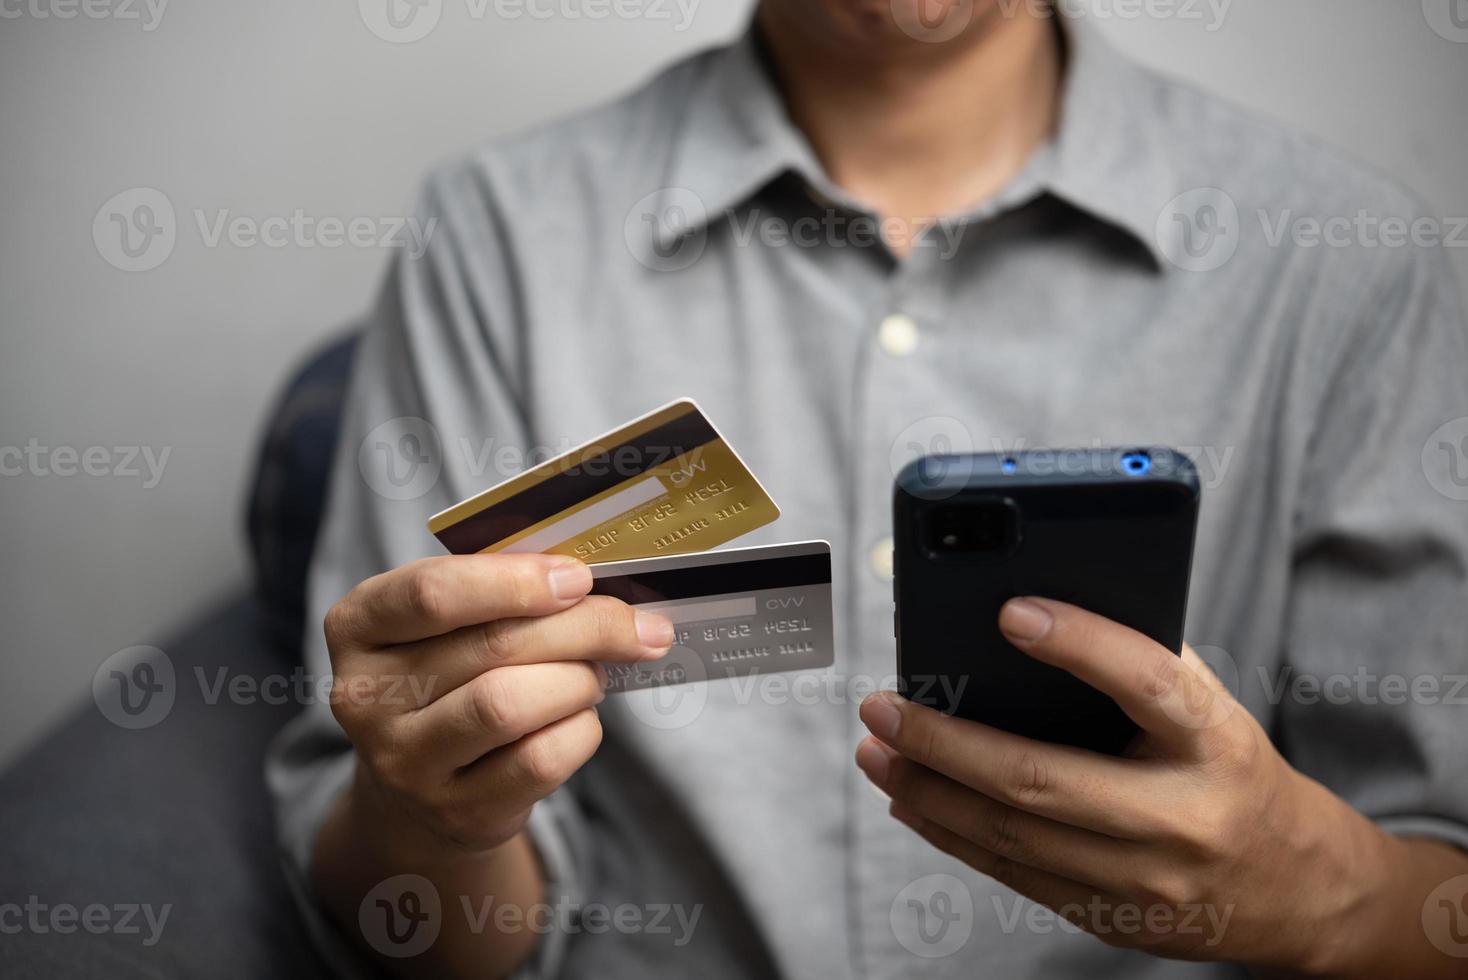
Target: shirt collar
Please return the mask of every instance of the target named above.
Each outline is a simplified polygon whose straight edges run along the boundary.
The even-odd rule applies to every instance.
[[[1082,17],[1060,16],[1067,43],[1067,63],[1057,132],[1051,143],[1039,150],[1021,177],[1076,208],[1122,230],[1142,244],[1160,268],[1167,267],[1155,231],[1159,205],[1172,181],[1167,146],[1146,108],[1155,98],[1156,84],[1146,72],[1123,57]],[[816,196],[860,208],[827,177],[808,142],[789,119],[752,27],[734,45],[710,53],[706,69],[694,81],[661,195],[660,214],[676,207],[682,220],[675,225],[659,222],[654,230],[659,244],[665,246],[732,210],[784,172],[798,173]],[[1017,184],[976,210],[973,216],[993,214],[1028,197]]]
[[[1145,247],[1160,269],[1169,267],[1155,231],[1161,203],[1170,197],[1174,177],[1167,140],[1151,110],[1158,96],[1156,79],[1116,50],[1084,16],[1062,16],[1061,21],[1067,41],[1067,68],[1056,136],[1053,142],[1054,162],[1046,184],[1051,193],[1079,209],[1128,233]]]
[[[828,180],[803,134],[791,122],[762,53],[756,32],[752,26],[735,44],[709,53],[703,71],[696,76],[683,115],[656,213],[662,216],[677,212],[683,219],[676,224],[662,219],[653,227],[657,245],[665,246],[733,209],[783,173],[795,170],[814,185]]]

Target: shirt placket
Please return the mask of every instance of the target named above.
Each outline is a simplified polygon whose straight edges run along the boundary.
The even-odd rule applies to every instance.
[[[849,556],[851,589],[844,615],[851,658],[848,741],[851,752],[867,733],[857,714],[862,697],[874,689],[895,687],[895,652],[891,492],[896,470],[915,453],[944,450],[942,443],[931,446],[933,425],[923,424],[928,411],[921,398],[943,356],[941,260],[935,250],[916,247],[890,274],[878,300],[867,316],[863,349],[855,381],[854,418],[853,506]],[[902,890],[918,873],[922,842],[896,824],[887,812],[888,801],[853,764],[847,786],[847,808],[850,837],[848,910],[852,931],[852,965],[856,977],[903,976],[916,962],[897,941],[892,922],[893,906]]]

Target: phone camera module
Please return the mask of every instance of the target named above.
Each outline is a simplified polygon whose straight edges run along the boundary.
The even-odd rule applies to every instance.
[[[1017,515],[1012,503],[996,500],[973,503],[958,503],[937,508],[932,512],[928,530],[928,548],[936,554],[953,556],[976,555],[1006,551],[1015,541],[1017,534]]]

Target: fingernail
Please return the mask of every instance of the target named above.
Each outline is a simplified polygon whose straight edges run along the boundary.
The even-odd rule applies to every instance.
[[[874,739],[864,739],[858,747],[856,754],[856,763],[872,782],[879,786],[885,785],[890,768],[891,751]]]
[[[599,662],[593,662],[592,665],[598,684],[601,689],[603,698],[605,697],[606,691],[609,681],[608,673],[604,665]]]
[[[1009,637],[1027,642],[1037,641],[1045,636],[1052,628],[1053,618],[1049,612],[1039,604],[1027,599],[1012,599],[1002,607],[999,623],[1001,630]]]
[[[873,694],[864,701],[860,711],[860,717],[869,730],[880,739],[890,743],[896,739],[901,724],[901,712],[894,699],[898,696],[886,691]]]
[[[549,586],[552,593],[557,599],[564,600],[578,598],[587,594],[592,586],[593,581],[591,571],[584,563],[572,559],[553,567],[548,573]]]
[[[672,645],[674,638],[674,630],[672,622],[662,614],[639,611],[635,612],[635,627],[639,641],[645,646],[651,649],[662,650]]]

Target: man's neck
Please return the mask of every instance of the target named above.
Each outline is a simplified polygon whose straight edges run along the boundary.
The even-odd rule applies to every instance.
[[[760,7],[757,22],[773,59],[792,121],[804,132],[832,180],[884,218],[897,220],[910,243],[913,231],[948,213],[978,204],[1002,188],[1052,134],[1057,118],[1062,69],[1061,41],[1052,18],[1023,14],[999,16],[997,10],[951,41],[940,44],[913,41],[909,52],[884,52],[882,57],[854,55],[852,46],[814,42],[805,25],[782,13],[774,3]],[[888,245],[905,254],[904,242],[890,239]]]

